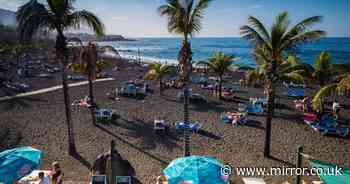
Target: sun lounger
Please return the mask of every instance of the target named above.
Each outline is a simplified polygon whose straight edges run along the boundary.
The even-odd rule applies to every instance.
[[[145,96],[147,92],[148,86],[147,84],[142,85],[144,86],[139,86],[134,83],[133,81],[129,81],[129,82],[124,83],[118,92],[119,95],[133,96],[134,97],[141,96]]]
[[[255,104],[263,104],[261,105],[266,106],[268,102],[268,101],[267,97],[262,97],[264,98],[249,98],[250,103]]]
[[[189,99],[191,100],[198,101],[202,101],[207,102],[208,100],[204,97],[201,95],[197,93],[192,93],[192,91],[190,88],[189,95]],[[177,96],[178,99],[181,100],[184,98],[184,94],[183,91],[180,91]]]
[[[209,80],[207,77],[201,76],[199,77],[195,77],[191,79],[192,83],[197,84],[206,84],[210,81]]]
[[[95,115],[97,120],[102,121],[108,121],[112,120],[113,114],[114,114],[113,110],[109,109],[98,109],[96,110],[95,111]]]
[[[302,87],[288,87],[288,96],[291,97],[304,97],[305,95],[305,89]]]
[[[24,83],[14,82],[6,82],[5,81],[4,86],[15,91],[23,93],[21,92],[28,92],[30,90],[30,86]]]
[[[261,178],[244,177],[242,179],[245,184],[266,184],[264,180]]]
[[[316,120],[317,118],[316,114],[309,113],[305,113],[304,116],[304,121],[311,121],[311,122]]]
[[[201,128],[201,124],[200,124],[196,122],[192,123],[190,123],[188,124],[188,128],[193,132],[198,132],[200,129]],[[183,122],[177,122],[175,123],[176,129],[185,129],[186,127],[185,123]]]
[[[154,120],[154,131],[157,132],[163,132],[163,133],[167,132],[169,127],[168,126],[164,120]]]
[[[93,175],[91,178],[91,184],[107,184],[107,176],[105,175]]]
[[[116,180],[115,184],[131,184],[131,176],[116,176]]]
[[[247,105],[243,103],[239,103],[238,106],[238,112],[244,113],[242,112],[247,112]]]
[[[324,119],[320,121],[315,121],[317,120],[312,121],[305,119],[304,118],[304,122],[310,126],[310,127],[316,131],[321,133],[321,135],[325,135],[330,134],[337,135],[343,137],[345,137],[349,135],[350,131],[350,127],[340,126],[333,120],[325,118]]]
[[[260,114],[264,112],[264,110],[262,104],[257,104],[249,103],[247,106],[247,112],[253,114]]]
[[[224,92],[225,91],[228,91],[233,93],[234,92],[238,92],[240,89],[240,85],[238,84],[234,84],[232,85],[228,85],[223,87]]]
[[[40,74],[36,77],[41,78],[53,78],[53,75],[49,73],[43,73],[41,74]]]
[[[208,90],[214,90],[215,88],[215,86],[211,84],[207,85],[201,85],[201,89]]]
[[[67,75],[67,79],[75,81],[84,80],[87,78],[83,76],[73,76],[69,75],[68,77]]]

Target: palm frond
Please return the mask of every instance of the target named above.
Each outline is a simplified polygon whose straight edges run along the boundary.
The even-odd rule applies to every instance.
[[[204,11],[209,5],[209,3],[213,0],[200,0],[193,10],[193,11],[190,15],[190,19],[189,23],[190,33],[192,36],[194,33],[198,33],[201,30],[202,26],[201,22],[202,22]]]
[[[103,36],[104,34],[104,25],[100,19],[94,14],[91,12],[84,10],[80,11],[77,11],[73,13],[69,16],[69,21],[70,19],[69,26],[71,26],[76,28],[80,28],[81,24],[85,24],[89,26],[95,33],[98,36]]]
[[[271,29],[271,44],[274,49],[275,47],[275,50],[281,50],[279,49],[283,43],[282,42],[282,38],[283,36],[286,32],[290,23],[290,21],[288,18],[288,14],[287,12],[283,12],[277,15]]]
[[[332,84],[325,86],[319,90],[317,92],[314,96],[312,102],[312,106],[313,104],[314,109],[316,109],[322,105],[322,102],[324,98],[328,96],[333,92],[336,90],[337,86],[336,84]]]
[[[240,28],[240,33],[242,37],[243,38],[249,41],[254,45],[267,44],[264,39],[263,36],[261,36],[259,32],[258,32],[253,28],[247,25],[245,25]]]
[[[52,16],[48,10],[47,10],[43,4],[39,3],[35,0],[32,0],[27,3],[21,6],[18,10],[16,14],[16,18],[18,22],[18,31],[20,35],[21,40],[26,41],[26,40],[30,40],[36,31],[43,27],[54,28],[52,24],[53,21]]]
[[[208,7],[210,0],[199,0],[196,5],[194,0],[167,0],[165,5],[159,6],[158,11],[161,16],[166,16],[168,20],[168,31],[171,33],[181,34],[187,36],[192,36],[200,31],[202,27],[202,21],[204,10]]]
[[[209,68],[219,75],[223,75],[226,71],[228,71],[230,67],[233,63],[235,61],[236,57],[232,55],[226,55],[222,52],[215,52],[211,58],[210,57],[208,62],[201,62],[202,64],[206,64]]]
[[[323,17],[321,16],[314,16],[307,18],[301,21],[292,27],[283,37],[283,43],[289,40],[293,37],[301,33],[306,31],[307,28],[314,25],[314,24],[322,22]]]
[[[303,84],[305,80],[304,79],[303,75],[302,75],[297,72],[289,72],[291,73],[286,73],[282,75],[281,74],[278,78],[277,77],[275,81],[276,83],[279,82],[291,82],[299,84]]]
[[[261,73],[257,70],[251,70],[247,72],[246,76],[248,85],[252,86],[254,84],[258,81],[263,81],[265,77],[266,76],[262,73]]]
[[[281,49],[287,49],[298,44],[305,43],[312,41],[314,41],[320,39],[321,37],[326,35],[326,32],[321,30],[312,30],[314,31],[302,32],[290,38],[289,40],[285,41],[281,47]]]
[[[168,65],[156,62],[157,63],[153,63],[150,67],[150,70],[146,73],[145,78],[147,80],[156,80],[161,78],[165,76],[166,75],[172,75],[176,73],[176,67],[175,67]]]
[[[255,17],[251,16],[249,16],[248,19],[248,21],[255,29],[261,36],[265,41],[270,40],[270,36],[267,30],[261,21]]]
[[[349,75],[342,77],[344,78],[340,80],[337,85],[337,89],[338,93],[342,94],[350,90],[350,74],[347,74]]]

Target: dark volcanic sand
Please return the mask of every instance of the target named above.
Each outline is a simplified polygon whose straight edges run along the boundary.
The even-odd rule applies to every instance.
[[[80,181],[88,181],[90,165],[98,155],[109,149],[111,140],[116,140],[118,150],[124,158],[128,160],[135,169],[137,179],[146,184],[155,183],[155,179],[170,161],[182,155],[182,133],[175,130],[174,125],[175,121],[182,119],[183,104],[176,99],[177,89],[165,90],[163,97],[159,95],[156,87],[154,94],[148,96],[143,100],[122,97],[119,102],[107,99],[106,94],[109,90],[124,81],[137,78],[143,74],[139,71],[123,70],[115,73],[116,81],[104,82],[95,84],[95,92],[97,103],[102,107],[114,108],[120,117],[113,124],[100,124],[96,127],[92,125],[90,114],[86,109],[73,109],[73,118],[76,143],[80,158],[73,158],[67,154],[67,133],[64,112],[63,95],[61,90],[0,103],[0,117],[2,126],[12,127],[11,131],[19,131],[22,138],[16,146],[28,145],[44,150],[44,159],[41,168],[48,169],[53,161],[60,161],[65,174],[65,180]],[[192,135],[192,154],[215,156],[224,163],[229,163],[235,167],[288,167],[290,163],[294,163],[297,145],[304,145],[306,153],[319,159],[350,168],[350,139],[331,136],[323,136],[315,132],[302,122],[302,113],[291,110],[291,99],[283,97],[279,101],[283,106],[275,111],[277,117],[273,119],[272,148],[273,159],[267,159],[262,156],[264,139],[265,116],[249,116],[252,121],[249,126],[240,126],[232,129],[232,126],[219,123],[219,115],[226,110],[232,110],[237,108],[237,102],[246,100],[251,96],[262,96],[263,89],[259,88],[242,89],[234,102],[223,102],[209,96],[208,92],[200,91],[209,97],[209,104],[201,103],[191,105],[191,119],[203,123],[203,132]],[[163,137],[152,132],[153,120],[158,117],[164,117],[171,125],[171,135]],[[78,99],[87,94],[88,86],[70,88],[71,99]],[[266,181],[278,183],[287,180],[291,181],[292,177],[265,177]],[[344,110],[340,113],[343,120],[349,122],[350,117],[349,110]],[[349,104],[349,99],[341,100]]]

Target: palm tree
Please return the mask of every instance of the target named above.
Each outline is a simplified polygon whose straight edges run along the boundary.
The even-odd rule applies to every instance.
[[[323,18],[320,16],[316,16],[310,17],[302,21],[291,27],[287,12],[281,12],[275,19],[269,32],[262,22],[251,15],[248,19],[249,25],[245,25],[240,28],[242,37],[250,41],[255,51],[255,55],[266,61],[265,65],[267,71],[266,74],[268,94],[268,107],[266,121],[266,134],[265,141],[264,156],[269,157],[270,155],[271,131],[271,123],[274,112],[275,88],[279,78],[278,71],[279,66],[283,66],[284,57],[288,51],[293,51],[298,45],[308,41],[310,41],[318,39],[326,33],[321,30],[311,30],[310,27],[316,23],[320,22]],[[282,73],[289,73],[289,72],[297,69],[299,67],[293,68],[289,68],[287,67],[285,72],[281,69]],[[288,76],[296,76],[296,74],[294,73]]]
[[[160,95],[163,89],[163,78],[167,75],[171,75],[175,73],[175,68],[169,65],[158,63],[154,63],[150,66],[150,70],[146,73],[145,78],[145,79],[150,80],[158,80],[159,82],[159,89]]]
[[[29,2],[18,8],[17,15],[18,29],[22,41],[30,40],[36,32],[37,32],[42,28],[47,28],[51,30],[55,30],[57,33],[55,50],[56,48],[56,56],[62,65],[62,81],[65,106],[65,112],[68,129],[69,149],[69,153],[72,154],[76,153],[73,127],[70,106],[70,98],[68,88],[66,69],[68,64],[68,55],[66,38],[64,34],[64,31],[70,28],[79,28],[82,23],[86,24],[99,36],[104,34],[104,27],[100,19],[90,12],[85,10],[77,11],[74,9],[73,4],[74,0],[46,0],[46,4],[39,3],[37,0],[30,0]]]
[[[323,86],[322,88],[318,90],[314,96],[312,102],[314,110],[315,109],[321,108],[321,112],[323,109],[323,99],[333,93],[338,93],[336,94],[342,95],[346,93],[350,90],[350,70],[348,70],[348,72],[339,76],[338,77],[338,81],[334,81],[333,83]]]
[[[322,52],[317,58],[315,62],[315,71],[313,75],[314,79],[317,80],[320,86],[324,86],[328,82],[330,78],[329,78],[332,74],[333,73],[332,68],[331,59],[330,55],[326,52]]]
[[[97,46],[95,43],[89,42],[88,46],[86,48],[82,47],[81,47],[80,62],[78,63],[74,63],[70,64],[68,68],[75,72],[80,72],[85,74],[88,76],[89,86],[89,92],[90,104],[92,105],[90,109],[92,118],[93,124],[96,125],[95,110],[96,106],[94,98],[93,87],[93,81],[97,78],[95,77],[105,69],[111,66],[111,63],[103,60],[98,60],[98,53]]]
[[[218,75],[219,81],[219,98],[222,99],[222,91],[223,75],[228,71],[230,66],[232,65],[236,58],[235,56],[231,55],[225,55],[224,53],[220,52],[215,52],[211,58],[210,57],[209,62],[200,62],[198,63],[205,64],[213,71]]]
[[[349,71],[349,65],[343,64],[333,64],[331,61],[331,55],[327,52],[321,52],[319,56],[316,58],[315,63],[315,67],[313,75],[313,77],[318,83],[322,88],[324,86],[335,79],[333,78],[339,76],[337,75],[345,74],[343,73]]]
[[[189,98],[188,100],[189,92],[188,88],[189,74],[191,67],[192,53],[189,38],[200,31],[202,26],[202,22],[204,11],[208,6],[211,0],[198,0],[197,4],[194,0],[167,0],[165,5],[160,6],[158,10],[161,16],[166,16],[168,20],[168,30],[169,32],[181,35],[183,39],[182,45],[178,56],[180,71],[180,80],[183,84],[184,88],[184,121],[186,125],[188,125],[189,119],[189,114],[188,110]],[[184,132],[184,155],[189,157],[190,153],[190,131],[186,128]]]

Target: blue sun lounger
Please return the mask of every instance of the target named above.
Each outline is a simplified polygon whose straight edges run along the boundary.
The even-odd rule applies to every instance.
[[[288,96],[291,97],[304,97],[305,95],[305,89],[302,87],[290,87],[292,86],[288,87]]]
[[[191,131],[196,133],[200,130],[201,126],[202,125],[196,122],[190,122],[188,125],[188,127]],[[182,122],[177,122],[175,123],[176,129],[178,129],[182,130],[186,128],[186,127],[185,123],[181,121]]]
[[[309,125],[312,129],[321,133],[321,135],[325,135],[329,134],[338,135],[342,137],[345,137],[349,135],[350,131],[350,127],[340,126],[339,126],[334,118],[330,116],[323,117],[321,121],[312,121],[304,120],[305,123]]]
[[[264,112],[264,110],[262,104],[258,103],[249,103],[247,106],[247,112],[253,114],[260,114]]]

